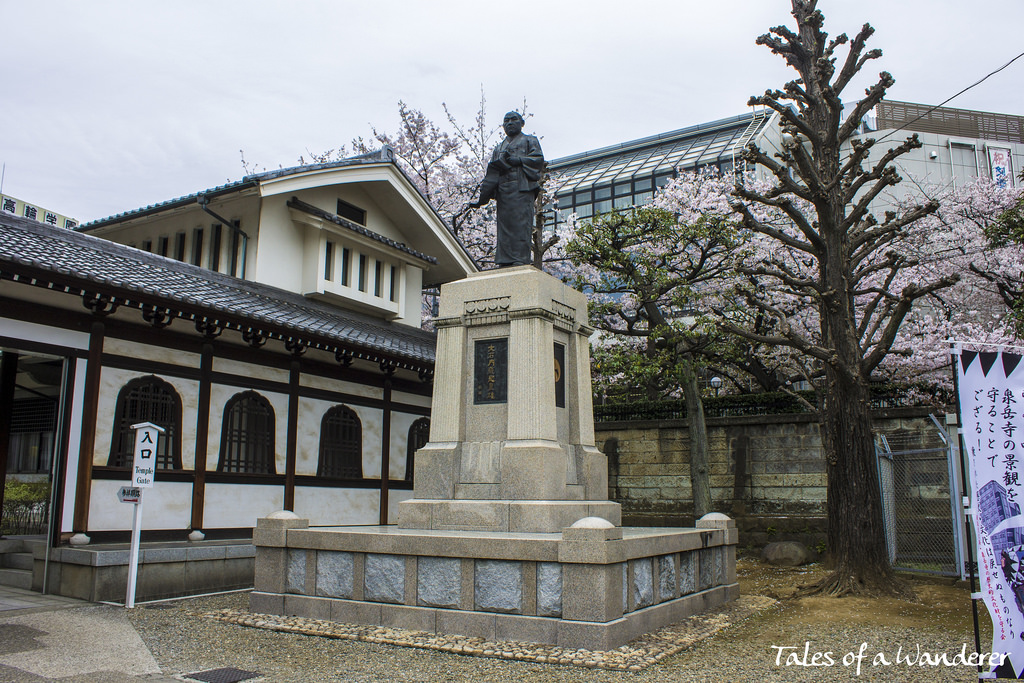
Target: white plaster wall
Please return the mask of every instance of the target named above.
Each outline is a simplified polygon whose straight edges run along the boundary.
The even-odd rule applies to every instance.
[[[64,490],[63,509],[60,515],[60,532],[73,532],[74,514],[82,424],[82,417],[84,401],[85,381],[87,365],[86,361],[77,361],[72,393],[64,410],[70,410],[70,416],[67,453],[67,468],[64,474]]]
[[[215,355],[212,366],[214,372],[234,375],[240,377],[240,382],[244,382],[249,378],[287,383],[289,382],[289,370],[255,364],[219,358]],[[198,361],[194,367],[199,367]]]
[[[186,367],[192,369],[199,369],[201,357],[199,353],[193,353],[157,346],[137,343],[108,336],[104,340],[103,350],[105,354],[127,357],[134,359],[156,361]]]
[[[297,487],[295,498],[295,513],[300,517],[309,519],[311,526],[336,525],[357,525],[376,524],[379,520],[379,511],[380,493],[379,489],[361,489],[314,487]]]
[[[302,290],[302,274],[304,243],[303,228],[292,221],[286,203],[292,195],[280,195],[263,199],[260,217],[260,231],[259,248],[255,259],[254,280],[297,293]]]
[[[350,394],[368,398],[383,399],[383,388],[364,385],[342,379],[302,373],[300,377],[300,386],[323,390]],[[339,366],[338,375],[344,374],[345,370]]]
[[[296,474],[315,476],[317,472],[321,421],[325,413],[334,406],[343,404],[305,398],[299,398],[299,417],[296,462]],[[344,404],[355,412],[359,419],[362,427],[362,470],[364,478],[379,478],[381,469],[381,431],[383,416],[383,410],[358,405]]]
[[[257,519],[283,509],[284,501],[284,487],[266,485],[220,484],[207,482],[205,491],[204,526],[209,529],[216,528],[239,528],[256,527]],[[190,521],[186,520],[185,527]]]
[[[403,501],[413,498],[414,491],[410,490],[397,490],[389,489],[388,508],[388,521],[391,523],[396,523],[399,517],[399,511],[398,504]]]
[[[101,371],[99,400],[93,461],[94,465],[106,465],[109,459],[117,397],[119,392],[130,380],[151,374],[106,367]],[[161,379],[172,385],[181,399],[182,407],[181,443],[182,465],[184,469],[193,469],[195,460],[193,444],[195,443],[198,387],[198,382],[169,376],[157,375]]]
[[[422,325],[422,295],[423,269],[407,265],[403,270],[402,284],[404,288],[403,293],[404,310],[400,312],[399,322],[418,328]]]
[[[56,346],[67,347],[77,349],[88,349],[89,333],[61,329],[39,324],[0,317],[0,336],[28,340],[39,343],[52,344]],[[3,287],[7,287],[9,283],[5,282]]]
[[[414,421],[423,416],[394,412],[392,416],[391,433],[391,445],[389,469],[391,479],[405,479],[407,448],[409,430]]]
[[[363,438],[363,478],[379,478],[381,474],[381,431],[383,419],[383,410],[360,406],[350,406],[358,415],[362,424]]]
[[[142,518],[142,530],[169,529],[183,529],[189,527],[191,519],[192,484],[184,482],[156,482],[153,488],[143,489]],[[92,484],[89,517],[89,531],[128,530],[132,529],[133,505],[120,502],[117,497],[118,490],[123,486],[127,485],[127,481],[101,480],[94,480]]]
[[[220,453],[220,441],[225,405],[232,396],[247,391],[247,389],[219,384],[212,384],[208,443],[207,452],[207,471],[217,471]],[[268,400],[275,412],[275,470],[277,474],[284,474],[286,465],[287,424],[288,410],[288,396],[280,393],[258,391],[258,393]]]

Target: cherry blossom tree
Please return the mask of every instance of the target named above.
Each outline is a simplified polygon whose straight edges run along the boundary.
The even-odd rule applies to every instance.
[[[1024,263],[1020,246],[998,237],[1006,216],[1020,200],[1020,190],[998,186],[989,179],[979,178],[955,188],[947,187],[932,188],[918,181],[919,194],[937,201],[938,209],[911,226],[908,231],[907,250],[913,248],[918,265],[911,271],[922,281],[958,274],[960,279],[951,287],[933,292],[908,313],[888,354],[876,370],[876,376],[919,386],[921,398],[929,399],[928,386],[936,387],[931,397],[941,400],[949,397],[953,387],[948,342],[952,340],[1005,344],[1019,342],[1021,331],[1013,309],[1020,301]]]
[[[917,301],[956,283],[955,273],[922,280],[911,227],[940,207],[934,200],[876,217],[869,208],[878,195],[901,180],[892,162],[921,144],[915,135],[886,151],[876,150],[874,139],[854,139],[861,119],[883,98],[894,79],[884,71],[844,118],[842,93],[867,62],[881,57],[881,50],[864,50],[873,29],[866,23],[852,40],[844,33],[829,41],[816,0],[791,0],[796,30],[780,25],[756,40],[784,58],[799,78],[749,101],[751,105],[764,105],[780,113],[784,148],[772,156],[752,145],[743,154],[746,161],[766,170],[777,184],[769,190],[738,186],[733,207],[746,228],[767,241],[764,261],[742,266],[739,271],[767,287],[739,289],[750,307],[774,319],[777,331],[766,336],[726,321],[725,328],[754,341],[793,348],[821,367],[819,411],[827,474],[827,542],[834,571],[815,588],[831,594],[904,592],[892,570],[886,548],[869,401],[871,376],[893,348],[902,325]],[[791,312],[809,307],[817,313],[816,330],[793,318]],[[766,207],[785,214],[786,222],[762,219],[751,207]],[[800,305],[784,307],[776,303],[782,296]],[[840,63],[837,49],[849,45]]]
[[[625,338],[627,343],[606,345],[595,354],[598,367],[614,374],[620,373],[634,379],[642,377],[649,388],[655,379],[677,385],[685,398],[690,438],[690,468],[695,517],[711,512],[707,434],[699,381],[703,350],[714,344],[717,336],[699,310],[698,302],[723,290],[721,282],[733,275],[732,262],[742,243],[719,177],[687,177],[666,192],[656,204],[602,215],[587,221],[569,220],[572,237],[564,248],[576,270],[572,284],[589,296],[592,323],[610,336]]]

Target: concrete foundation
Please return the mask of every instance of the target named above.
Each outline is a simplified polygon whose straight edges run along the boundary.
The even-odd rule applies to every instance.
[[[732,521],[717,514],[699,521],[696,529],[672,529],[607,527],[566,529],[561,533],[478,532],[404,529],[396,527],[342,527],[309,529],[307,520],[281,517],[260,519],[253,538],[257,549],[255,588],[250,601],[252,611],[361,624],[376,624],[437,633],[454,633],[496,640],[514,640],[596,650],[614,649],[643,634],[739,597],[734,567],[737,532]]]

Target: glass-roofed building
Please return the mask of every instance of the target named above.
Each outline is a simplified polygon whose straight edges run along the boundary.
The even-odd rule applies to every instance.
[[[678,172],[712,168],[724,174],[733,173],[741,165],[740,152],[748,143],[753,142],[763,149],[779,148],[778,114],[769,109],[757,109],[745,114],[564,157],[549,162],[549,171],[561,179],[556,193],[558,222],[562,223],[572,212],[582,218],[649,202],[656,188],[662,187]]]

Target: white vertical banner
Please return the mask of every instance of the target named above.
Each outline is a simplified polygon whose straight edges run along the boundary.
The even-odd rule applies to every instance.
[[[1011,150],[1008,148],[990,147],[986,150],[988,151],[991,179],[998,188],[1007,188],[1012,186],[1013,178],[1011,163]]]
[[[958,385],[964,443],[971,485],[971,504],[977,544],[978,571],[982,597],[991,615],[993,626],[992,652],[1008,654],[1008,662],[999,668],[1001,677],[1011,673],[1006,666],[1012,666],[1012,677],[1019,677],[1024,670],[1024,517],[1021,512],[1024,501],[1024,366],[1021,355],[1007,352],[980,352],[957,349]]]

